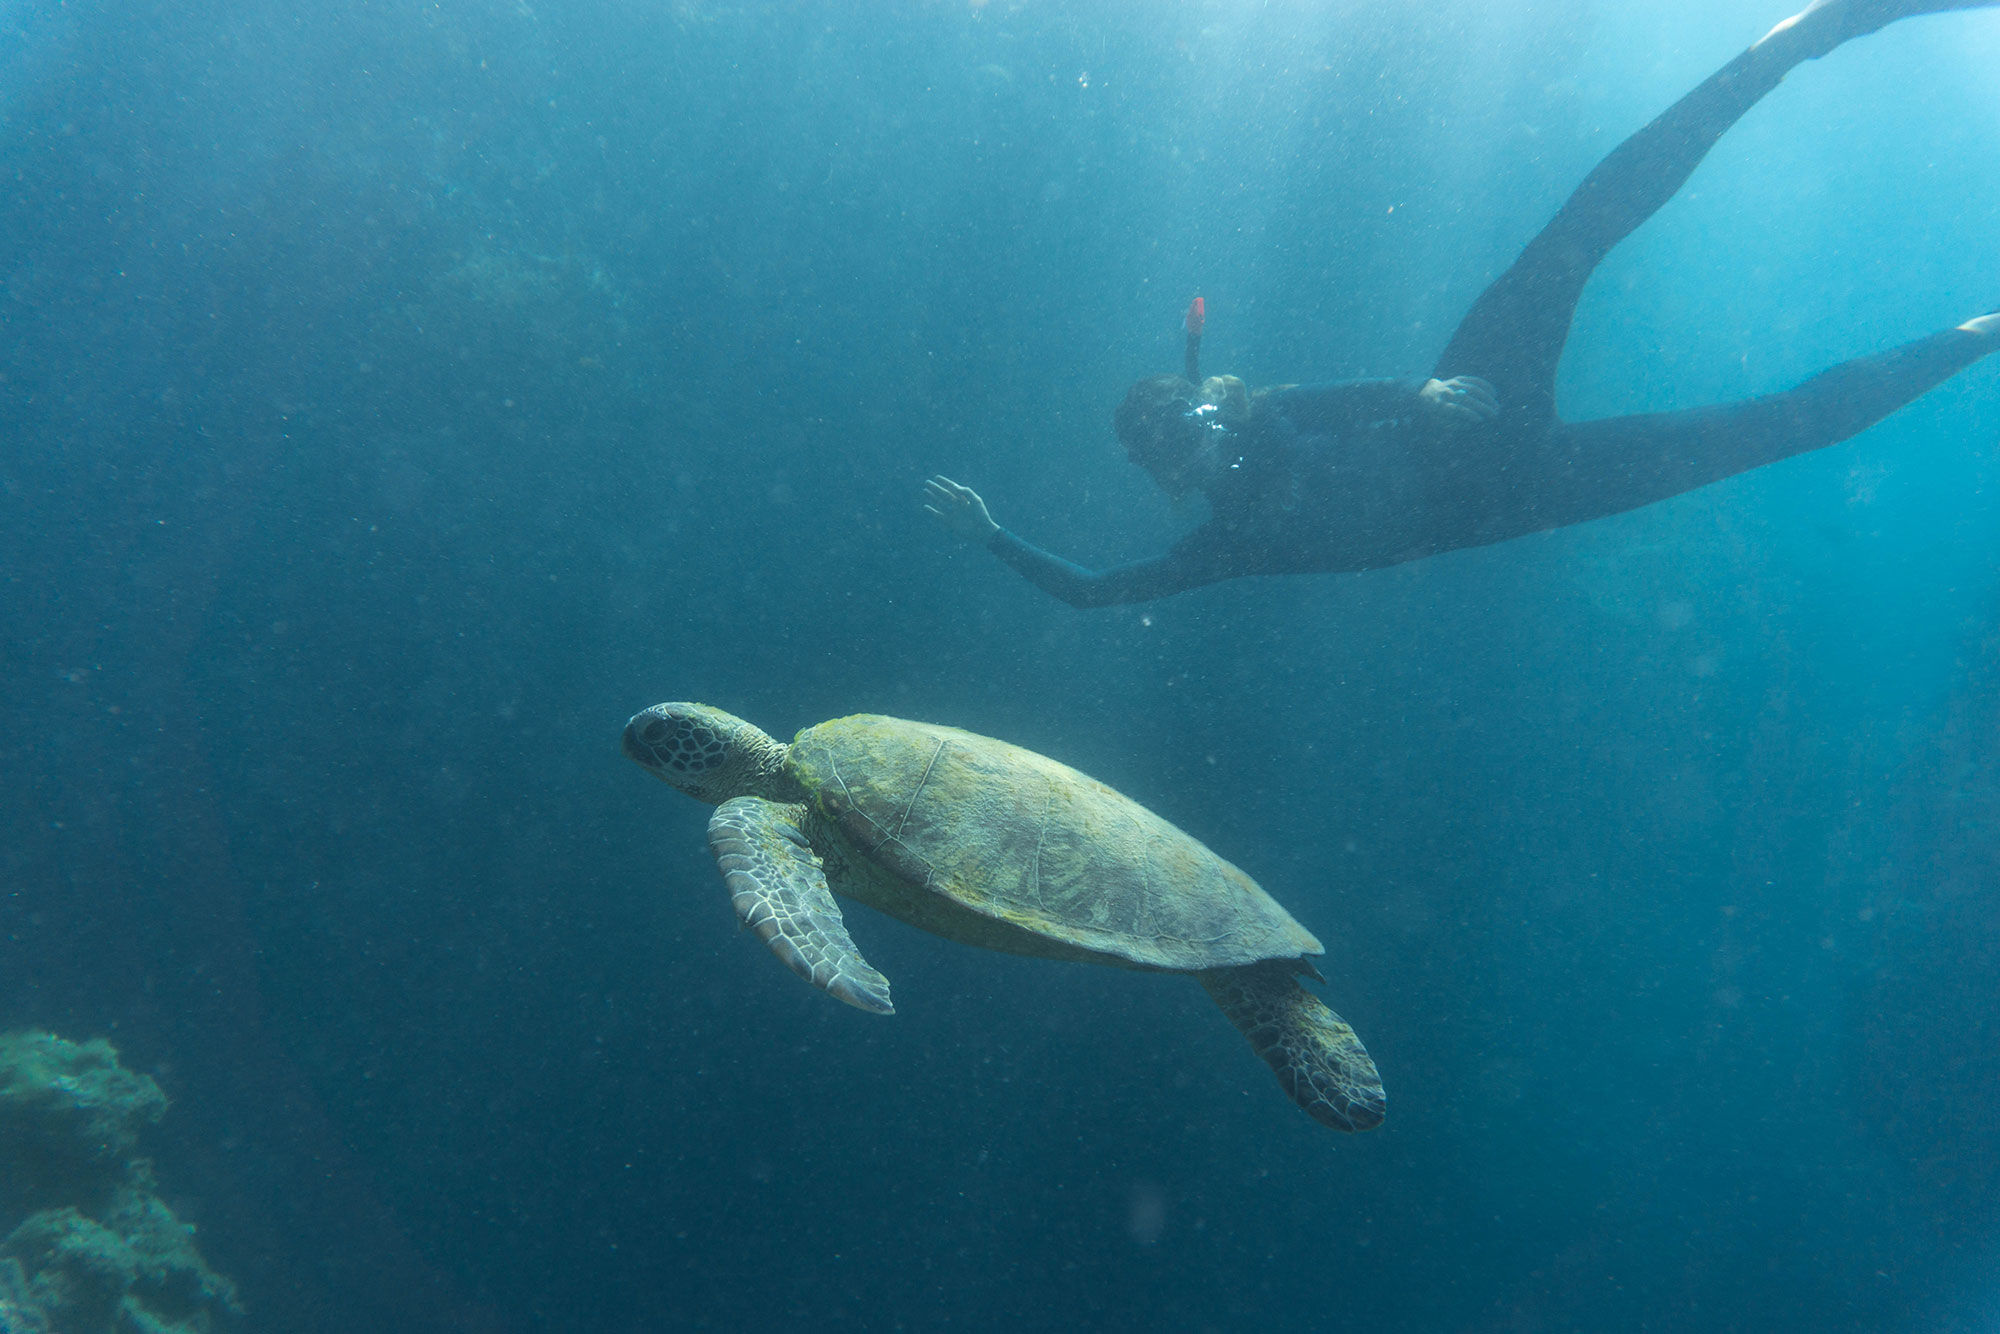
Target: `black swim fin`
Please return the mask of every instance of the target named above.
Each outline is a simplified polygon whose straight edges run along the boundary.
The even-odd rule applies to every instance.
[[[1803,20],[1821,10],[1839,11],[1845,37],[1858,36],[1873,32],[1899,19],[1928,14],[2000,6],[2000,0],[1814,0],[1798,17]]]
[[[1790,30],[1802,29],[1802,39],[1810,32],[1810,54],[1814,57],[1826,55],[1846,41],[1872,33],[1900,19],[1929,14],[2000,6],[2000,0],[1813,0],[1806,9],[1777,25],[1758,45]]]

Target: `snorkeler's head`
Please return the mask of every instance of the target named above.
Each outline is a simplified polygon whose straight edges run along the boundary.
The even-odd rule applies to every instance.
[[[1131,461],[1145,469],[1171,498],[1179,499],[1201,488],[1234,463],[1239,454],[1231,445],[1233,435],[1248,415],[1248,395],[1242,381],[1233,376],[1211,377],[1198,387],[1181,376],[1157,375],[1135,382],[1114,414],[1114,428]]]

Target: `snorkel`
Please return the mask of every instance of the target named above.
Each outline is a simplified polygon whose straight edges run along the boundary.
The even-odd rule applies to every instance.
[[[1114,415],[1114,428],[1132,462],[1145,469],[1178,506],[1224,476],[1244,466],[1240,429],[1251,417],[1251,400],[1243,381],[1231,375],[1200,380],[1199,352],[1205,319],[1205,301],[1197,295],[1185,312],[1185,376],[1155,375],[1134,384]]]
[[[1201,382],[1199,371],[1199,354],[1205,318],[1205,304],[1202,296],[1196,295],[1188,307],[1185,318],[1186,339],[1185,346],[1185,378],[1192,384],[1199,386]]]
[[[1197,294],[1190,302],[1185,315],[1184,377],[1196,389],[1196,404],[1181,414],[1183,420],[1192,423],[1202,443],[1191,458],[1177,471],[1186,476],[1209,479],[1240,467],[1243,458],[1235,449],[1235,424],[1247,411],[1247,399],[1239,405],[1230,400],[1244,396],[1242,381],[1228,375],[1205,383],[1199,372],[1199,354],[1205,322],[1205,299]],[[1226,449],[1235,457],[1225,456]]]

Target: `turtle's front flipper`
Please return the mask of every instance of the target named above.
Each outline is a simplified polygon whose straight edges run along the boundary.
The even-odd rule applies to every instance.
[[[1272,1067],[1287,1094],[1318,1121],[1339,1131],[1363,1131],[1379,1125],[1385,1115],[1385,1095],[1376,1067],[1350,1026],[1295,980],[1296,962],[1280,960],[1201,972],[1197,977],[1231,1022],[1247,1037],[1254,1050]]]
[[[708,839],[738,916],[797,974],[850,1005],[874,1013],[893,1013],[887,979],[864,961],[845,929],[841,911],[829,887],[819,861],[795,823],[798,809],[747,796],[722,802],[708,824]]]

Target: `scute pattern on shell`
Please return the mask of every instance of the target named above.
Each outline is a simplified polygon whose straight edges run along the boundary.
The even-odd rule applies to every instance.
[[[938,893],[975,912],[1058,941],[1154,968],[1190,971],[1321,954],[1320,943],[1248,876],[1167,821],[1103,784],[1034,752],[958,729],[858,714],[805,730],[794,741],[788,761],[820,812],[861,855],[888,871],[913,894]]]

